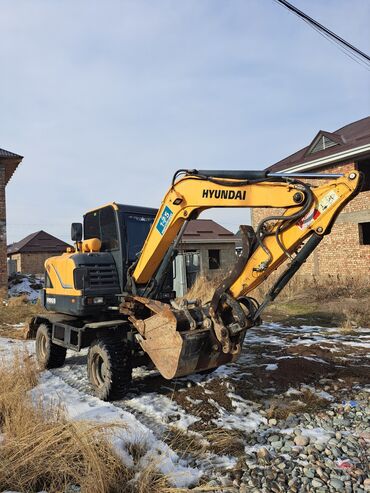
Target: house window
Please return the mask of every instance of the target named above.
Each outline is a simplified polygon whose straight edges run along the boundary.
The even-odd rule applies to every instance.
[[[367,223],[359,223],[359,228],[360,244],[363,245],[370,245],[370,222],[365,222]]]
[[[357,170],[362,172],[364,176],[364,181],[362,186],[361,191],[369,191],[370,189],[370,159],[366,159],[366,160],[359,161],[356,166]]]
[[[211,249],[213,250],[208,250],[209,258],[209,269],[212,270],[219,269],[220,267],[220,250],[215,250]]]
[[[324,150],[333,146],[338,145],[338,144],[327,137],[323,135],[321,135],[316,141],[313,145],[309,152],[309,154],[313,154],[320,151]]]

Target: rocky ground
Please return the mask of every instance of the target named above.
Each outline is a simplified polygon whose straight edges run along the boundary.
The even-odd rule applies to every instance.
[[[235,364],[220,368],[208,375],[196,375],[171,381],[164,380],[155,370],[142,367],[135,369],[132,389],[125,399],[114,403],[114,407],[132,415],[181,456],[184,465],[203,471],[202,483],[215,490],[232,493],[307,492],[336,492],[361,493],[370,490],[369,468],[370,420],[370,396],[368,351],[370,346],[370,329],[360,328],[348,331],[332,327],[310,326],[295,320],[294,324],[269,322],[248,332],[240,360]],[[89,401],[91,392],[86,375],[86,353],[80,354],[68,353],[65,367],[53,371],[54,376],[61,378],[64,383],[78,391],[79,398],[93,407],[96,403]]]
[[[370,330],[360,328],[347,334],[336,328],[313,326],[285,326],[280,323],[270,323],[250,330],[246,338],[244,352],[237,364],[220,368],[210,375],[198,375],[169,382],[165,380],[155,371],[142,368],[135,370],[132,390],[128,397],[114,404],[131,412],[185,457],[189,465],[202,469],[209,480],[208,485],[224,487],[223,491],[247,492],[322,492],[341,491],[359,493],[369,490],[370,398],[368,350],[370,346]],[[71,356],[65,367],[55,370],[55,374],[83,392],[90,392],[85,373],[85,356]]]

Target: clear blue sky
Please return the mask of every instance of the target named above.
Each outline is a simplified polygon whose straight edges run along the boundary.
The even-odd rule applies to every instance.
[[[0,0],[0,92],[1,98],[0,147],[24,155],[24,160],[7,187],[8,241],[15,241],[41,228],[68,241],[70,223],[81,219],[83,213],[92,207],[112,201],[157,207],[169,185],[173,172],[179,168],[262,168],[279,160],[307,144],[319,129],[332,130],[370,114],[370,73],[352,61],[303,22],[271,0],[108,0],[104,2],[92,0]],[[291,0],[294,4],[363,50],[370,52],[370,2],[366,0]],[[205,213],[233,231],[249,218],[245,210],[217,210]]]

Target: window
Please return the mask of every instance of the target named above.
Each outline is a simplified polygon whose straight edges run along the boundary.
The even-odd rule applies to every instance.
[[[220,250],[208,250],[209,258],[209,268],[210,270],[219,269],[220,267]]]
[[[324,150],[333,146],[338,145],[338,144],[327,137],[323,135],[320,135],[319,137],[314,143],[309,152],[309,154],[313,154],[320,151]]]
[[[369,191],[370,189],[370,158],[358,162],[356,167],[358,171],[361,171],[364,175],[364,181],[362,186],[361,191]]]
[[[84,220],[84,239],[99,238],[102,243],[101,251],[109,251],[117,249],[119,245],[115,214],[114,209],[110,206],[102,208],[103,209],[86,214]]]
[[[151,227],[154,220],[154,217],[142,215],[138,215],[128,214],[126,217],[126,227],[128,242],[127,240],[128,256],[128,260],[133,261],[137,258],[149,233]]]
[[[84,239],[98,238],[100,239],[99,213],[99,212],[100,211],[97,211],[86,214],[84,220]]]
[[[359,228],[360,244],[363,245],[370,245],[370,222],[365,222],[367,223],[359,223]]]
[[[119,245],[116,221],[115,213],[112,207],[108,206],[100,210],[100,228],[101,234],[100,238],[102,243],[101,251],[109,251],[117,249]]]

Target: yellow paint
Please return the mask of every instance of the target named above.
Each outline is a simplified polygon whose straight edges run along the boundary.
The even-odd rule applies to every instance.
[[[286,209],[285,215],[291,215],[300,209],[292,198],[300,189],[298,185],[291,185],[284,183],[275,183],[267,181],[255,184],[251,183],[247,184],[243,180],[222,180],[234,183],[233,187],[203,180],[195,176],[186,176],[176,182],[166,194],[145,243],[139,260],[133,274],[136,284],[146,284],[155,273],[169,247],[175,238],[185,220],[191,214],[194,219],[204,210],[215,207],[272,207]],[[352,172],[340,178],[313,189],[316,207],[327,193],[335,191],[339,198],[329,207],[306,229],[301,230],[298,226],[294,225],[282,233],[281,237],[285,247],[290,253],[294,253],[306,238],[317,228],[322,228],[321,234],[325,234],[333,220],[354,193],[358,185],[359,179],[359,173],[352,179],[348,178]],[[234,298],[244,295],[256,287],[286,260],[286,256],[276,241],[274,236],[265,237],[264,243],[270,251],[273,258],[268,268],[262,272],[257,272],[253,270],[268,258],[262,248],[258,247],[248,262],[246,267],[239,278],[232,286],[230,290]],[[163,234],[158,231],[157,226],[167,206],[171,210],[172,215]],[[217,190],[219,195],[222,190],[231,190],[240,191],[243,199],[214,198]],[[173,204],[179,198],[183,199],[179,205]],[[240,181],[240,186],[234,186]],[[210,191],[204,194],[204,190]]]

